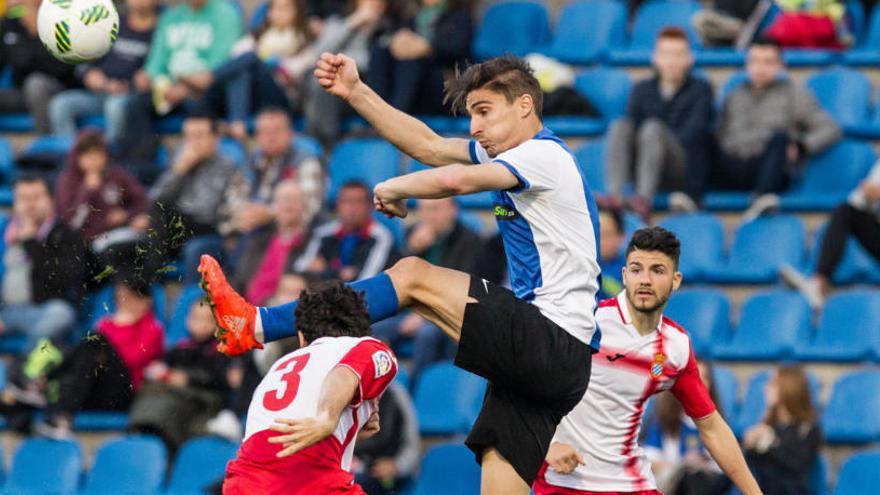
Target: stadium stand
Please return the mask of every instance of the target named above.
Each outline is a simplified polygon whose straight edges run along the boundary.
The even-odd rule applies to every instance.
[[[102,445],[96,454],[94,463],[86,478],[85,486],[77,493],[81,495],[116,494],[138,494],[147,495],[157,493],[163,483],[167,462],[167,454],[164,444],[157,438],[150,436],[128,436],[108,441]]]
[[[718,342],[726,342],[730,336],[730,304],[726,295],[720,290],[712,288],[688,288],[681,290],[672,297],[665,313],[679,324],[687,331],[694,349],[698,356],[706,358],[712,357],[712,344]]]
[[[808,341],[798,343],[795,349],[795,354],[798,359],[808,361],[853,362],[871,359],[880,347],[880,291],[874,290],[856,289],[834,294],[826,303],[813,338]]]
[[[426,368],[420,377],[415,389],[414,398],[421,435],[441,436],[465,433],[470,429],[482,403],[486,383],[484,379],[456,367],[449,363],[439,363]]]
[[[522,56],[539,51],[550,42],[551,36],[548,13],[543,3],[534,1],[513,1],[511,2],[500,2],[488,8],[479,26],[472,50],[476,58],[483,60],[506,53]]]
[[[63,441],[38,438],[29,438],[24,440],[15,452],[10,469],[0,492],[7,495],[30,493],[55,493],[61,495],[73,495],[77,491],[83,467],[83,460],[79,445],[73,441]]]
[[[216,437],[199,437],[190,440],[182,446],[176,456],[167,486],[164,491],[163,495],[195,495],[203,493],[223,476],[227,462],[235,457],[238,445]]]
[[[838,482],[833,494],[836,495],[858,495],[863,494],[866,487],[874,487],[880,485],[880,451],[870,451],[855,454],[845,462],[840,472]]]
[[[864,444],[880,440],[880,417],[876,413],[880,408],[880,372],[875,369],[865,369],[844,374],[834,385],[828,403],[822,416],[821,426],[827,442],[833,444]]]
[[[766,402],[765,389],[771,375],[771,370],[767,369],[758,372],[751,376],[746,386],[738,417],[733,421],[731,425],[738,434],[742,433],[748,428],[758,423],[762,420],[766,410]],[[818,406],[821,388],[821,384],[817,377],[808,371],[807,376],[810,383],[810,391],[814,406]]]
[[[555,59],[573,65],[587,65],[602,60],[605,56],[609,47],[623,45],[626,35],[627,12],[623,3],[612,0],[602,0],[596,1],[587,0],[570,2],[559,14],[552,41],[543,53]]]
[[[793,292],[774,289],[758,293],[750,297],[744,304],[738,324],[732,333],[731,339],[725,343],[717,343],[712,345],[712,354],[716,359],[727,360],[766,361],[788,359],[792,354],[796,343],[805,339],[810,327],[810,311],[806,301],[798,294]]]
[[[664,28],[670,26],[680,27],[685,30],[693,47],[700,47],[700,40],[690,21],[692,15],[701,9],[697,2],[657,0],[650,0],[643,3],[636,14],[632,24],[628,45],[625,49],[618,48],[612,49],[608,56],[608,61],[615,65],[646,65],[650,62],[651,52],[656,36]]]
[[[671,215],[664,218],[659,225],[675,233],[682,245],[680,269],[684,278],[689,283],[702,281],[707,270],[720,265],[723,253],[724,241],[724,228],[721,222],[714,216],[710,214],[685,214]]]
[[[433,495],[439,493],[475,493],[479,491],[480,481],[480,473],[479,468],[473,461],[473,454],[466,446],[459,444],[441,444],[433,447],[426,453],[421,466],[421,473],[413,493],[415,495]],[[454,476],[449,475],[454,472]]]

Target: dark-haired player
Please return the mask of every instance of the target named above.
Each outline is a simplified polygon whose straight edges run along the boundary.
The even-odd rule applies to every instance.
[[[596,314],[597,323],[603,328],[603,351],[594,355],[591,384],[579,405],[565,417],[558,427],[545,464],[534,486],[534,495],[577,495],[618,494],[659,495],[650,464],[638,443],[640,424],[647,400],[657,393],[668,389],[681,403],[684,410],[694,421],[704,444],[719,466],[745,495],[755,495],[760,491],[745,462],[737,441],[727,424],[717,411],[699,374],[695,357],[688,336],[680,326],[661,314],[671,295],[680,286],[681,274],[678,270],[680,243],[673,233],[658,227],[636,231],[627,247],[626,264],[622,271],[625,289],[615,297],[601,302]]]
[[[390,216],[405,216],[407,198],[440,198],[483,191],[493,191],[496,220],[505,245],[512,292],[462,272],[440,268],[414,257],[403,259],[384,274],[352,284],[364,294],[373,321],[387,317],[406,307],[435,324],[459,344],[456,365],[488,379],[490,386],[480,414],[466,441],[482,464],[482,492],[488,494],[525,495],[538,472],[557,424],[581,399],[589,382],[591,353],[598,349],[600,335],[593,316],[599,283],[597,210],[587,182],[569,148],[542,124],[542,91],[528,64],[516,57],[500,57],[469,67],[448,84],[447,97],[456,108],[470,113],[472,141],[439,137],[424,124],[390,106],[360,80],[353,60],[343,55],[322,54],[314,74],[325,89],[349,102],[381,135],[409,155],[434,168],[395,178],[376,185],[374,199],[377,209]],[[291,306],[255,309],[228,288],[216,263],[205,257],[202,269],[223,333],[223,349],[235,354],[290,334],[294,324]]]
[[[245,437],[236,459],[228,464],[223,494],[303,494],[364,494],[354,482],[350,469],[357,436],[375,434],[378,430],[378,399],[396,374],[397,366],[395,357],[383,343],[370,337],[370,322],[362,296],[341,283],[337,282],[304,292],[296,309],[298,336],[301,348],[277,360],[255,391],[248,411]]]

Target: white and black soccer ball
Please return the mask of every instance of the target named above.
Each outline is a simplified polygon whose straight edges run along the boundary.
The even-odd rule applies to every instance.
[[[74,64],[92,61],[101,57],[107,53],[117,38],[119,27],[119,17],[116,9],[111,0],[43,0],[38,11],[38,34],[46,49],[55,57],[65,63]]]

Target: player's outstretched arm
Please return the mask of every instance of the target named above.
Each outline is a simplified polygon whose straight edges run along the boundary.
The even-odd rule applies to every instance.
[[[741,448],[729,426],[716,410],[707,417],[695,421],[700,433],[701,438],[709,452],[723,471],[734,483],[744,495],[758,495],[762,493],[760,488],[750,471],[743,456]]]
[[[425,199],[436,199],[490,190],[505,190],[518,186],[519,180],[509,169],[500,163],[493,162],[475,167],[460,165],[452,165],[436,169],[425,170],[390,179],[377,185],[374,191],[374,198],[376,209],[390,216],[406,217],[405,200],[410,198]]]
[[[354,59],[341,54],[323,53],[317,62],[314,74],[320,84],[326,91],[347,101],[382,136],[408,155],[427,165],[436,166],[470,162],[469,144],[467,140],[441,137],[422,122],[396,109],[386,102],[360,79]]]
[[[319,398],[317,416],[310,418],[294,419],[282,419],[276,420],[277,424],[270,429],[283,434],[268,439],[268,443],[282,444],[282,449],[276,457],[286,457],[318,443],[331,435],[334,431],[344,410],[353,400],[359,389],[359,377],[350,368],[343,366],[336,366],[327,376],[323,382]]]

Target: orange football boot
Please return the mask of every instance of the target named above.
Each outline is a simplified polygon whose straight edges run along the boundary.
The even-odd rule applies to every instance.
[[[253,349],[262,349],[263,345],[256,340],[254,332],[257,310],[254,306],[249,303],[231,287],[217,261],[211,255],[202,255],[198,269],[202,276],[201,288],[205,291],[215,319],[218,326],[215,337],[219,342],[217,349],[228,356],[236,356]]]

